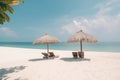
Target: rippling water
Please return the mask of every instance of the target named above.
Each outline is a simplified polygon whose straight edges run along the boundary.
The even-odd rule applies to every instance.
[[[99,51],[114,52],[120,52],[120,42],[100,42],[96,43],[83,43],[83,50],[88,51]],[[42,49],[46,49],[46,45],[45,44],[33,45],[32,42],[0,42],[0,46],[13,47],[23,48],[27,48]],[[51,44],[49,45],[50,49],[61,50],[80,50],[80,46],[79,43],[68,43],[70,44],[63,42],[61,43],[55,44]]]

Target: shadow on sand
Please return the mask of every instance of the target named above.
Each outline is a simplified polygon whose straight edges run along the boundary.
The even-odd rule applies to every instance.
[[[0,69],[0,80],[3,80],[1,79],[6,80],[8,80],[9,77],[7,77],[7,74],[20,71],[21,70],[25,69],[26,66],[15,66],[17,67],[4,68]],[[4,78],[5,79],[3,79],[3,78]]]
[[[27,61],[34,61],[32,62],[36,61],[40,61],[49,60],[53,60],[55,58],[34,58],[36,59],[31,59]]]
[[[61,60],[69,62],[73,62],[77,61],[75,62],[79,61],[77,62],[84,61],[90,61],[92,59],[86,58],[76,58],[78,59],[72,58],[61,58]]]

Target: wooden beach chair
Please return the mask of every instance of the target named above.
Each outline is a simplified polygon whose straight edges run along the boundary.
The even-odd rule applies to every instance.
[[[72,52],[73,58],[78,58],[77,52]]]
[[[49,58],[49,57],[48,53],[42,53],[43,56],[44,54],[43,58]]]
[[[84,58],[84,52],[78,52],[78,56],[81,58]]]
[[[55,55],[53,52],[49,52],[49,57],[52,58],[58,58],[60,56]]]

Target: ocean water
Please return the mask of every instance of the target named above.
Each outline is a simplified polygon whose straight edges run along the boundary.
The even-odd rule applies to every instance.
[[[100,42],[96,43],[83,43],[83,50],[86,51],[93,51],[108,52],[120,52],[120,42]],[[0,46],[9,47],[25,48],[42,49],[46,49],[46,45],[45,44],[33,45],[32,42],[0,42]],[[51,49],[58,50],[78,50],[76,51],[80,50],[80,46],[79,43],[70,43],[60,42],[62,43],[53,44],[49,44],[49,48]]]

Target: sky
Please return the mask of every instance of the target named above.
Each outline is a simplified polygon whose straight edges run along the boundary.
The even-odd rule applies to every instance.
[[[92,35],[98,39],[98,41],[105,42],[120,42],[120,0],[24,0],[24,3],[17,6],[13,6],[15,13],[13,14],[8,13],[11,19],[10,23],[6,22],[5,24],[1,25],[0,26],[0,42],[33,42],[33,41],[47,33],[48,34],[56,37],[62,41],[66,41],[73,35],[77,32],[77,31],[82,30],[87,33]]]

